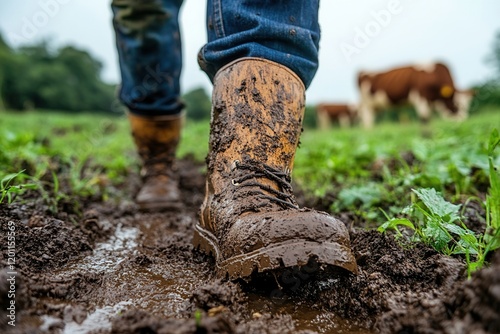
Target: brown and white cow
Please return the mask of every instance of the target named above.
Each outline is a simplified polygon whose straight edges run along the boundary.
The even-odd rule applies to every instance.
[[[426,65],[398,67],[385,72],[374,73],[360,72],[358,76],[358,82],[360,94],[359,116],[364,127],[369,128],[373,126],[376,112],[391,106],[405,104],[409,104],[414,107],[421,121],[426,122],[430,119],[433,110],[437,110],[443,117],[461,120],[466,119],[472,95],[470,92],[458,91],[455,86],[450,71],[447,66],[441,63],[434,63]]]
[[[321,103],[316,105],[317,121],[318,128],[325,130],[331,127],[332,123],[337,122],[342,127],[350,127],[356,118],[357,114],[357,107],[353,104],[339,104],[325,103]]]

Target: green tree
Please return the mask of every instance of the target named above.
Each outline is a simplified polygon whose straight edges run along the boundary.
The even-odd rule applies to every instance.
[[[495,106],[500,106],[500,31],[498,31],[495,36],[492,46],[492,50],[486,59],[486,63],[494,68],[494,75],[485,82],[475,87],[475,95],[471,107],[471,113],[475,113],[486,105]]]
[[[305,128],[316,128],[317,126],[317,121],[316,106],[306,105],[304,117],[303,126]]]
[[[85,51],[71,46],[66,46],[59,49],[53,50],[47,41],[21,47],[16,50],[10,48],[0,35],[0,108],[4,108],[22,110],[35,108],[42,109],[50,109],[72,111],[110,111],[114,96],[114,86],[104,83],[100,78],[102,64]]]
[[[500,31],[498,31],[495,36],[491,53],[487,58],[487,63],[491,64],[494,69],[495,69],[496,79],[500,81]]]
[[[0,110],[1,110],[5,109],[2,92],[3,90],[4,74],[5,68],[4,70],[5,65],[8,61],[10,56],[10,49],[5,42],[2,35],[0,35]]]
[[[15,65],[15,56],[12,49],[9,47],[3,38],[3,37],[0,33],[0,109],[5,109],[6,105],[5,99],[6,91],[8,88],[7,82],[9,77],[10,77],[10,73]]]
[[[210,119],[211,105],[211,100],[204,88],[200,87],[192,90],[183,95],[183,99],[186,105],[186,114],[188,118],[196,120]]]

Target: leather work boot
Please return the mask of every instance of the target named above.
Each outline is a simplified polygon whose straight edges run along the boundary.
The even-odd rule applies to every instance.
[[[142,161],[141,175],[143,184],[135,199],[141,210],[149,210],[172,209],[180,207],[180,194],[178,186],[178,178],[174,165],[175,155],[180,136],[182,116],[159,116],[151,117],[141,116],[129,113],[128,117],[131,125],[132,135]]]
[[[305,106],[305,88],[299,77],[289,69],[279,64],[259,58],[244,58],[233,62],[219,70],[214,80],[206,189],[205,199],[200,211],[200,221],[195,227],[193,240],[194,246],[215,257],[218,276],[228,276],[232,279],[248,277],[255,271],[261,272],[279,268],[307,265],[310,259],[321,265],[332,265],[356,273],[357,266],[351,251],[348,231],[342,222],[324,213],[298,207],[292,192],[290,176],[302,126],[302,122]]]

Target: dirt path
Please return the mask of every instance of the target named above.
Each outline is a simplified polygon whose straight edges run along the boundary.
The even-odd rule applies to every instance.
[[[10,221],[16,228],[16,327],[6,325],[7,313],[2,313],[1,332],[9,330],[15,333],[327,333],[436,333],[500,332],[500,257],[497,253],[491,268],[481,271],[469,281],[465,281],[464,266],[460,260],[442,256],[427,248],[402,249],[392,238],[375,232],[354,228],[351,233],[353,248],[360,270],[359,275],[324,272],[312,265],[254,279],[251,283],[220,281],[213,274],[213,264],[210,259],[193,250],[191,244],[192,231],[202,199],[204,179],[199,166],[184,160],[181,164],[181,182],[185,205],[182,212],[146,214],[137,212],[134,204],[126,201],[112,205],[100,203],[88,203],[83,219],[73,222],[72,216],[61,213],[54,217],[46,215],[35,203],[0,207],[1,235],[7,235]],[[1,312],[6,312],[8,305],[8,253],[4,252],[4,270],[0,274]]]

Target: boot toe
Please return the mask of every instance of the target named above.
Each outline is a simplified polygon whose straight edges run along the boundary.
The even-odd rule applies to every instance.
[[[143,186],[137,195],[135,200],[141,210],[173,209],[178,208],[182,205],[180,201],[181,198],[177,183],[173,179],[160,180],[154,179],[156,180],[148,180]]]
[[[255,271],[261,272],[281,267],[304,266],[313,258],[320,264],[331,265],[345,269],[353,273],[357,273],[357,265],[350,249],[350,243],[348,231],[342,222],[326,214],[320,212],[307,210],[287,211],[276,213],[265,213],[249,214],[239,218],[227,233],[220,251],[222,259],[220,263],[220,269],[228,273],[231,278],[250,276]]]

